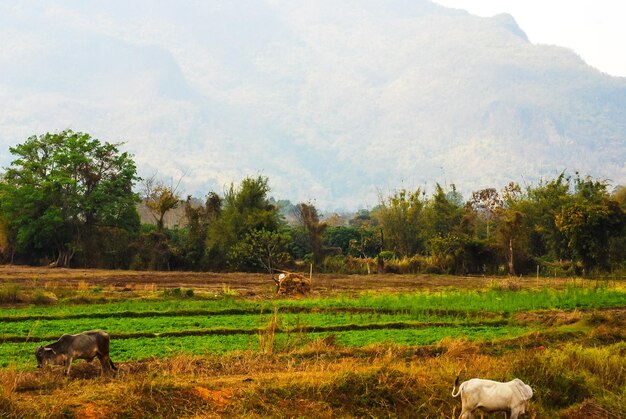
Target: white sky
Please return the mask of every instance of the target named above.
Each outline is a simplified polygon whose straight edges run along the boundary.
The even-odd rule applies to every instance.
[[[441,5],[466,10],[472,14],[482,16],[492,16],[499,13],[507,13],[511,14],[533,43],[558,45],[572,49],[590,65],[610,75],[626,77],[626,25],[624,21],[626,17],[626,1],[622,0],[432,0]]]

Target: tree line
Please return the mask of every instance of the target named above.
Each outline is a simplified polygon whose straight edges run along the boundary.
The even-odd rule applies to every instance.
[[[446,187],[437,184],[432,195],[421,189],[398,191],[380,199],[376,208],[360,210],[347,221],[336,215],[323,218],[312,203],[293,204],[271,198],[268,178],[261,176],[247,177],[237,185],[233,184],[221,194],[209,192],[200,206],[192,196],[182,200],[177,185],[168,185],[156,178],[140,179],[132,156],[119,150],[121,145],[102,142],[87,134],[68,131],[34,136],[8,150],[16,157],[0,176],[0,262],[43,264],[62,267],[89,267],[144,270],[261,271],[308,268],[311,263],[316,271],[344,273],[388,272],[403,273],[496,274],[534,274],[537,268],[544,275],[578,275],[596,272],[624,272],[626,267],[626,188],[619,186],[610,192],[608,181],[563,172],[554,178],[524,188],[513,182],[500,189],[488,188],[474,192],[466,201],[453,185]],[[171,229],[164,225],[164,215],[180,206],[184,211],[184,223]],[[136,208],[142,202],[154,216],[154,223],[142,224]],[[293,221],[286,222],[285,211]]]

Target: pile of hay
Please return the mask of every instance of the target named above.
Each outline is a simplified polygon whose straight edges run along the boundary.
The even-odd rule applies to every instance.
[[[291,295],[306,294],[311,291],[311,281],[302,275],[293,273],[281,273],[277,278],[273,278],[277,285],[277,295]]]

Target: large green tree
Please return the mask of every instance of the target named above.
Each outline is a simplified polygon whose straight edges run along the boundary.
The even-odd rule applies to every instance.
[[[188,196],[184,204],[186,223],[185,232],[186,232],[182,246],[182,256],[186,267],[194,269],[206,269],[207,263],[205,256],[206,241],[209,225],[218,218],[221,211],[222,203],[222,199],[214,192],[210,192],[207,196],[204,205],[200,205],[194,204],[192,196]]]
[[[68,130],[53,134],[49,133],[28,138],[25,142],[9,149],[16,158],[6,170],[1,186],[0,210],[7,221],[20,253],[51,259],[57,266],[68,266],[75,254],[84,252],[86,246],[101,227],[131,230],[138,228],[138,218],[135,206],[139,198],[133,191],[134,184],[138,179],[134,161],[129,153],[118,151],[119,144],[98,141],[88,134]]]
[[[231,250],[231,256],[233,263],[233,267],[239,270],[256,270],[261,269],[266,271],[271,274],[277,270],[284,269],[287,264],[291,261],[291,257],[288,252],[288,247],[290,240],[289,234],[285,232],[267,231],[265,229],[252,231],[246,235],[244,239],[236,244]]]
[[[446,256],[437,251],[440,247],[437,242],[441,239],[457,235],[463,218],[463,210],[462,199],[460,195],[456,190],[455,186],[451,185],[450,191],[446,193],[444,189],[437,183],[432,199],[430,199],[424,209],[424,228],[428,238],[427,248],[433,256]]]
[[[531,235],[530,239],[530,253],[537,255],[544,255],[551,260],[570,259],[571,253],[567,245],[567,240],[563,232],[556,227],[555,220],[556,215],[560,213],[560,209],[572,203],[571,186],[571,179],[564,171],[554,179],[540,184],[535,187],[528,187],[525,198],[519,205],[519,210],[523,213]]]
[[[216,269],[236,268],[239,264],[237,258],[239,253],[232,250],[240,243],[247,240],[248,235],[255,231],[276,232],[282,225],[278,208],[270,203],[267,195],[270,190],[267,177],[259,176],[255,178],[249,177],[245,178],[237,188],[233,183],[226,193],[222,202],[223,205],[218,217],[208,227],[205,253],[209,268]]]
[[[609,239],[614,236],[620,236],[623,232],[626,219],[624,212],[615,201],[607,201],[602,204],[590,204],[586,205],[577,203],[564,208],[556,217],[556,225],[568,239],[568,246],[576,258],[580,260],[587,271],[597,267],[608,269],[609,252],[608,251]]]
[[[430,237],[439,236],[445,236],[451,233],[460,223],[463,212],[462,199],[456,190],[454,184],[448,193],[437,183],[431,200],[426,203],[424,214],[424,224]]]
[[[412,192],[403,189],[398,191],[392,196],[385,200],[381,200],[379,207],[377,208],[376,215],[380,222],[384,238],[384,247],[402,256],[409,256],[419,252],[423,249],[424,232],[423,219],[423,212],[425,204],[422,192],[419,188]]]
[[[567,245],[573,256],[581,262],[587,271],[596,268],[609,269],[610,252],[611,248],[610,243],[612,238],[623,236],[626,225],[626,213],[621,207],[619,202],[615,200],[609,195],[607,182],[599,180],[594,180],[589,177],[582,178],[578,176],[575,180],[575,192],[572,197],[573,203],[562,207],[560,212],[555,217],[555,225],[567,240]]]

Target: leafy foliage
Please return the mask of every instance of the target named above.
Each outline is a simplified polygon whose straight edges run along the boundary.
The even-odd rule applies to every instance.
[[[620,236],[623,232],[626,222],[626,215],[615,201],[606,201],[606,203],[585,205],[580,203],[576,203],[562,209],[561,213],[556,215],[556,225],[568,240],[568,247],[577,258],[582,261],[585,268],[590,269],[597,267],[608,269],[608,249],[609,239],[613,236]]]
[[[357,242],[361,240],[362,235],[359,229],[353,227],[337,226],[329,226],[324,230],[322,240],[324,246],[329,247],[340,248],[343,254],[349,254],[350,249],[350,245],[353,240]]]
[[[283,269],[290,262],[291,258],[287,250],[288,247],[289,237],[286,233],[273,232],[262,229],[253,231],[247,234],[243,241],[239,242],[232,249],[229,259],[233,261],[235,269],[247,271],[261,268],[271,274],[277,269]]]
[[[466,203],[453,184],[447,189],[437,183],[431,197],[419,188],[414,191],[402,189],[380,200],[379,205],[371,210],[360,209],[351,220],[337,214],[325,221],[314,205],[307,203],[294,204],[268,197],[270,191],[268,179],[262,176],[245,178],[237,187],[233,183],[223,196],[210,192],[203,204],[189,196],[184,203],[185,219],[175,228],[167,229],[163,223],[164,214],[182,204],[177,187],[169,187],[151,177],[144,184],[144,202],[152,212],[156,226],[140,225],[136,209],[138,198],[131,188],[138,179],[132,157],[118,150],[119,144],[102,143],[85,133],[64,132],[31,137],[24,143],[9,149],[17,158],[0,178],[0,259],[33,263],[116,268],[272,271],[292,264],[293,260],[311,262],[318,270],[326,272],[372,272],[478,274],[576,273],[626,270],[626,194],[621,186],[609,194],[607,181],[563,174],[524,188],[513,182],[501,190],[486,188],[476,191]],[[294,225],[287,225],[282,215],[295,220]]]
[[[423,212],[425,204],[422,198],[422,192],[419,188],[413,192],[402,189],[381,203],[376,213],[377,217],[380,221],[385,240],[385,248],[389,249],[401,255],[411,255],[423,250],[424,246],[423,219]]]
[[[103,143],[87,134],[67,130],[56,134],[47,134],[31,137],[25,142],[9,149],[16,158],[7,170],[1,184],[0,209],[9,222],[11,232],[15,235],[18,252],[53,259],[57,265],[67,266],[75,254],[85,252],[85,242],[94,235],[97,228],[103,226],[130,231],[138,229],[138,218],[135,206],[138,197],[131,189],[138,179],[134,162],[128,153],[120,153],[118,149],[119,144]],[[85,263],[89,265],[89,255],[85,255]]]
[[[190,195],[186,200],[184,206],[187,225],[184,231],[185,237],[181,246],[181,256],[184,267],[197,270],[207,269],[208,263],[206,259],[206,242],[209,226],[220,216],[222,205],[222,200],[216,193],[212,192],[207,195],[204,206],[195,206]]]
[[[269,202],[267,195],[269,191],[268,179],[261,176],[255,178],[247,177],[237,189],[232,183],[223,200],[223,208],[216,219],[208,227],[206,245],[206,254],[209,268],[217,269],[233,268],[242,265],[238,259],[241,254],[241,245],[238,251],[233,250],[240,244],[247,241],[249,245],[252,239],[250,235],[258,231],[277,232],[281,225],[280,215],[277,208]]]

